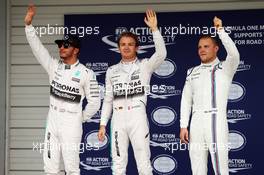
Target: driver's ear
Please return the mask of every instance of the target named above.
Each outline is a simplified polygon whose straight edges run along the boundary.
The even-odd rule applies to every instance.
[[[215,51],[218,52],[219,48],[219,46],[215,46]]]
[[[80,49],[78,48],[74,48],[74,54],[76,54],[77,55],[80,51]]]

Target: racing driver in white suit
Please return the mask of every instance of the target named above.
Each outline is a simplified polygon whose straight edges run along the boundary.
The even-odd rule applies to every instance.
[[[36,12],[34,5],[30,4],[25,17],[25,30],[27,39],[34,55],[49,75],[50,91],[50,104],[45,135],[45,143],[43,156],[45,173],[49,175],[56,175],[60,173],[60,159],[61,153],[63,159],[67,175],[80,175],[79,162],[79,149],[82,133],[82,122],[85,121],[94,115],[100,107],[100,101],[98,85],[95,74],[92,70],[88,69],[78,61],[78,56],[80,49],[80,41],[77,36],[65,35],[63,39],[55,41],[58,46],[61,59],[52,58],[46,48],[42,44],[38,37],[34,28],[31,23]],[[82,101],[86,96],[88,103],[82,112]]]
[[[226,112],[229,89],[234,75],[239,64],[239,53],[234,43],[223,28],[221,19],[214,17],[214,25],[227,53],[227,58],[223,61],[219,61],[217,54],[219,47],[215,39],[210,36],[202,36],[199,41],[198,46],[198,53],[201,60],[201,64],[188,70],[187,76],[182,95],[181,104],[181,116],[180,123],[181,127],[180,136],[182,142],[187,143],[190,141],[189,149],[192,171],[193,175],[207,175],[208,151],[209,150],[215,174],[218,175],[229,175],[228,164],[228,151],[229,147],[228,142],[228,126]],[[192,118],[190,126],[190,139],[187,129],[191,112],[192,114]]]
[[[111,130],[111,152],[113,161],[112,170],[114,175],[125,175],[128,158],[128,152],[129,140],[131,141],[137,165],[138,171],[140,175],[152,175],[152,169],[150,160],[149,129],[146,111],[147,94],[151,76],[155,69],[161,65],[166,57],[166,49],[164,41],[157,27],[157,20],[155,12],[147,9],[146,14],[145,22],[151,30],[153,34],[153,39],[155,46],[155,52],[150,59],[137,59],[136,52],[139,45],[137,35],[129,32],[122,33],[119,38],[118,44],[122,59],[118,64],[112,66],[107,70],[106,77],[106,90],[101,115],[100,129],[98,134],[99,140],[103,140],[105,136],[105,128],[112,113]]]

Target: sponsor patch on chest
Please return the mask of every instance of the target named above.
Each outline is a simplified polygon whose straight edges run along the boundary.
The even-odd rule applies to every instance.
[[[80,81],[80,79],[75,77],[72,77],[72,81],[79,83]]]
[[[199,79],[200,75],[200,73],[195,73],[191,74],[191,80]]]
[[[131,80],[135,80],[139,79],[139,75],[132,75],[131,78]]]

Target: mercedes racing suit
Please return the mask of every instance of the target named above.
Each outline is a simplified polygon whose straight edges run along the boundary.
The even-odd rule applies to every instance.
[[[62,60],[52,58],[37,36],[34,27],[31,25],[27,25],[25,29],[27,39],[34,55],[47,72],[49,76],[50,92],[50,104],[45,135],[45,144],[43,156],[44,160],[44,169],[46,174],[59,174],[60,170],[60,158],[61,154],[64,161],[65,168],[67,175],[80,175],[79,162],[79,149],[82,133],[82,122],[90,118],[96,113],[100,106],[100,101],[98,85],[95,74],[92,70],[88,69],[78,61],[75,64],[71,65],[64,64]],[[82,110],[82,101],[85,96],[87,99],[88,103],[83,112]]]
[[[113,162],[113,174],[118,175],[122,175],[126,174],[126,168],[128,160],[128,152],[129,140],[130,140],[133,148],[139,174],[142,175],[152,175],[152,169],[150,159],[149,130],[148,121],[146,113],[147,92],[149,91],[150,78],[155,69],[159,67],[166,57],[166,48],[162,37],[159,31],[154,31],[153,36],[156,52],[152,55],[150,59],[137,59],[127,65],[121,62],[108,68],[106,75],[106,90],[101,115],[101,121],[100,125],[106,126],[112,114],[111,127],[111,135],[112,141],[111,145]]]
[[[181,118],[180,122],[181,128],[187,128],[188,126],[190,115],[192,112],[192,117],[190,127],[190,153],[189,151],[192,170],[193,175],[203,175],[207,174],[207,166],[208,150],[209,150],[215,174],[220,175],[225,175],[229,174],[228,169],[228,126],[226,114],[227,103],[230,85],[239,63],[239,53],[235,45],[226,32],[222,29],[218,34],[227,52],[227,56],[225,61],[219,61],[217,57],[212,63],[199,65],[188,70],[181,101]]]

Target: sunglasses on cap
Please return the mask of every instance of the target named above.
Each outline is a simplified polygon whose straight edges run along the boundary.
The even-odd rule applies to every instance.
[[[72,46],[71,43],[67,42],[62,42],[57,44],[59,49],[60,48],[62,47],[62,44],[65,49],[66,49]]]

